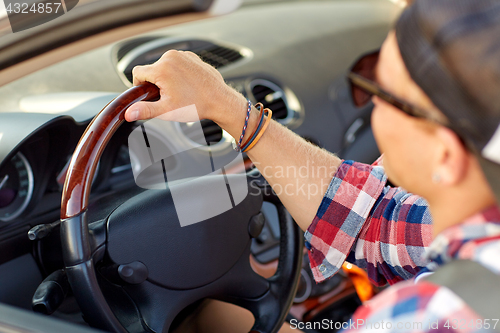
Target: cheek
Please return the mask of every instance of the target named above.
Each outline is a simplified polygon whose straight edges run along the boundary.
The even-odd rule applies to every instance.
[[[387,108],[377,103],[372,111],[371,121],[373,133],[379,149],[384,156],[383,164],[386,173],[394,184],[400,184],[399,177],[400,179],[398,168],[401,164],[402,161],[397,157],[402,155],[398,151],[400,150],[398,136],[397,115],[394,117],[391,110],[387,110]]]
[[[426,176],[425,158],[426,152],[425,146],[427,140],[424,133],[415,126],[415,121],[394,108],[378,103],[373,110],[371,121],[374,135],[380,150],[384,155],[383,163],[387,175],[394,184],[403,187],[407,190],[414,192],[418,192],[417,184],[423,180]]]
[[[371,123],[374,136],[378,146],[381,153],[386,153],[386,148],[391,145],[388,144],[394,136],[394,128],[393,119],[388,112],[386,108],[378,103],[376,103],[373,110],[371,117]]]

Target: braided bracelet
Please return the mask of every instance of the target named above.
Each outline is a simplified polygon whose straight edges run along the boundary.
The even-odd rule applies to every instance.
[[[254,130],[250,135],[247,141],[241,145],[241,151],[244,151],[249,144],[250,142],[254,140],[262,125],[264,121],[264,109],[263,104],[259,102],[255,106],[255,108],[259,110],[259,122],[257,126]]]
[[[233,148],[237,151],[239,152],[241,149],[241,144],[247,128],[248,124],[249,116],[250,116],[251,108],[252,105],[250,100],[248,100],[248,104],[247,113],[245,118],[245,122],[243,127],[241,135],[238,142],[236,146],[235,147],[235,142],[233,142]]]
[[[261,129],[257,132],[257,135],[254,140],[253,140],[247,145],[243,151],[243,152],[247,152],[255,146],[262,136],[267,128],[272,118],[272,111],[269,109],[267,108],[263,111],[266,112],[267,117],[265,122]]]

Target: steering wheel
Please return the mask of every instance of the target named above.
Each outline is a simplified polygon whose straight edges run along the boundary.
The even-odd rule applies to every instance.
[[[303,245],[301,231],[276,196],[262,189],[269,185],[261,178],[247,177],[247,186],[253,181],[259,186],[249,186],[249,193],[242,202],[226,212],[197,224],[181,227],[174,207],[171,190],[175,185],[181,191],[194,186],[215,186],[213,176],[200,177],[187,183],[168,186],[166,190],[147,190],[120,204],[106,219],[89,223],[86,218],[92,179],[101,154],[115,131],[124,121],[125,110],[134,103],[143,100],[149,101],[159,98],[159,90],[154,84],[146,83],[129,89],[109,104],[93,119],[79,141],[71,160],[62,195],[61,216],[61,238],[65,268],[73,292],[87,322],[92,326],[114,332],[167,332],[176,315],[190,304],[207,297],[230,302],[250,310],[256,319],[251,332],[271,333],[279,330],[291,306],[300,274]],[[251,239],[263,224],[261,209],[264,199],[277,206],[281,234],[278,270],[272,278],[265,279],[251,269],[249,260]],[[193,209],[204,199],[195,195],[191,202]]]

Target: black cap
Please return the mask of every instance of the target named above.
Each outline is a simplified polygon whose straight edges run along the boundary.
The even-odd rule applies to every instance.
[[[403,60],[412,78],[448,119],[452,127],[477,156],[486,177],[500,204],[500,0],[417,0],[402,13],[396,25],[397,40]]]

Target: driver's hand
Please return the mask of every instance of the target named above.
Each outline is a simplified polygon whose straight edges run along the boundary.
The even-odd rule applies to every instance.
[[[245,100],[242,95],[226,85],[220,73],[214,68],[201,60],[196,54],[189,52],[170,50],[163,55],[158,61],[150,65],[138,66],[133,69],[133,84],[138,85],[145,82],[154,83],[160,90],[161,99],[155,102],[139,102],[134,104],[125,112],[126,121],[133,121],[158,117],[164,120],[187,122],[203,119],[209,119],[219,122],[231,109],[245,109]]]

